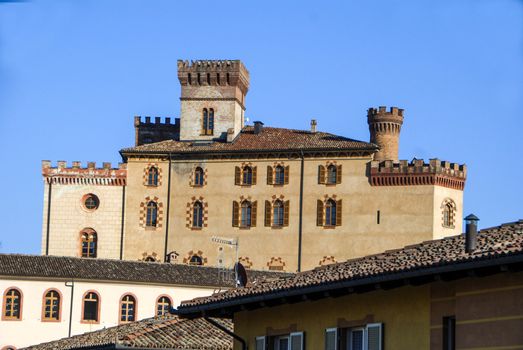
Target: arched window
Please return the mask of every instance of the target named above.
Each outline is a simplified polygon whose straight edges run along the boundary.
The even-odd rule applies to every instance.
[[[89,291],[84,294],[82,306],[82,322],[94,323],[98,323],[99,319],[100,299],[97,293],[93,291]]]
[[[161,296],[157,299],[156,306],[156,316],[162,316],[168,314],[172,304],[171,299],[167,296]]]
[[[42,320],[47,321],[59,321],[61,317],[61,298],[60,293],[56,290],[49,290],[44,294],[42,316]]]
[[[332,164],[327,167],[327,184],[336,184],[337,182],[337,169],[336,165]]]
[[[203,265],[203,261],[202,257],[201,257],[197,255],[194,255],[190,258],[189,263],[191,265]]]
[[[81,257],[88,258],[96,258],[97,254],[97,234],[94,230],[90,229],[84,229],[81,233]]]
[[[326,203],[326,212],[325,210],[326,215],[325,220],[326,218],[325,225],[328,226],[336,226],[336,217],[337,219],[336,210],[337,210],[335,201],[331,199],[329,199]]]
[[[247,201],[243,201],[241,204],[241,221],[240,223],[241,227],[251,227],[252,221],[251,222],[252,214],[252,206],[251,202]]]
[[[202,168],[201,167],[197,167],[195,168],[194,177],[194,185],[197,186],[203,186],[204,184],[204,172]]]
[[[147,184],[150,186],[158,186],[158,178],[159,172],[157,167],[153,166],[149,168],[148,173],[148,179]]]
[[[283,226],[284,222],[284,205],[282,201],[280,200],[276,200],[273,205],[273,221],[272,225],[275,226]]]
[[[201,202],[197,200],[194,204],[193,209],[193,221],[192,226],[196,228],[199,228],[203,227],[203,206]]]
[[[158,211],[158,207],[157,203],[153,201],[149,201],[147,204],[146,219],[146,226],[151,227],[156,227],[157,225]]]
[[[4,293],[3,304],[4,306],[3,311],[3,315],[2,320],[20,320],[22,313],[22,295],[19,289],[14,288],[10,288]]]
[[[120,302],[120,323],[123,323],[132,322],[136,320],[136,298],[129,294],[123,296]]]
[[[447,199],[443,202],[442,207],[442,213],[443,221],[442,223],[443,227],[449,228],[453,228],[454,226],[455,209],[456,207],[454,202],[450,199]]]
[[[245,166],[243,169],[243,174],[242,183],[245,185],[252,185],[253,181],[253,171],[251,167],[249,166]]]
[[[210,108],[211,109],[204,108],[203,110],[202,123],[202,135],[213,135],[214,125],[214,109]]]
[[[275,167],[275,175],[274,184],[279,185],[283,185],[285,182],[285,169],[283,166],[279,165]]]

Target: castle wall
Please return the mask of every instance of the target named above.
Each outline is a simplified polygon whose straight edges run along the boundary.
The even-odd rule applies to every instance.
[[[255,269],[267,269],[271,259],[283,262],[285,271],[297,271],[300,183],[300,159],[241,159],[188,161],[172,160],[170,217],[168,250],[180,253],[180,262],[199,252],[209,265],[231,265],[235,257],[234,250],[211,242],[213,235],[240,239],[239,257],[247,257]],[[304,168],[302,269],[308,269],[318,266],[321,261],[333,257],[336,262],[439,237],[461,233],[462,201],[462,192],[428,184],[412,186],[371,186],[366,175],[370,158],[306,158]],[[167,213],[167,191],[168,161],[156,162],[152,159],[131,159],[128,164],[128,191],[126,205],[126,237],[124,255],[126,259],[138,259],[153,252],[161,257],[165,248],[165,217]],[[318,227],[316,223],[317,201],[327,196],[342,200],[342,225],[331,228]],[[289,225],[281,228],[264,227],[264,202],[280,197],[285,201],[290,200]],[[248,229],[232,227],[232,202],[247,198],[257,202],[257,225]],[[139,216],[140,204],[147,197],[157,196],[163,205],[162,227],[151,229],[140,226]],[[451,197],[460,209],[456,214],[455,229],[438,229],[442,215],[439,208],[443,197]],[[318,184],[318,167],[332,161],[342,166],[342,180],[340,184],[332,185]],[[257,168],[257,184],[252,186],[239,186],[234,183],[235,167],[249,162]],[[280,161],[290,170],[289,183],[282,186],[267,185],[267,166],[273,166]],[[201,230],[190,227],[191,203],[200,197],[206,205],[205,224]],[[143,185],[143,174],[148,165],[155,163],[161,168],[162,178],[160,187],[152,188]],[[201,166],[206,172],[206,184],[202,187],[191,187],[191,176],[196,166]]]

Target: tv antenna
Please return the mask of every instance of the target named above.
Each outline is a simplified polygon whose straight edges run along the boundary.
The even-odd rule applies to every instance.
[[[235,276],[235,281],[238,286],[239,284],[239,269],[235,267],[238,263],[239,258],[238,254],[239,250],[239,238],[228,238],[222,237],[214,236],[211,238],[212,242],[229,246],[235,248],[235,252],[236,256],[234,268]]]

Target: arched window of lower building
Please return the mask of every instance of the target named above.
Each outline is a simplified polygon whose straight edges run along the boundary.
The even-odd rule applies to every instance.
[[[3,301],[4,308],[3,306],[2,320],[21,320],[22,316],[22,294],[20,290],[16,288],[8,288],[4,294]]]
[[[99,323],[100,298],[97,292],[89,291],[84,294],[82,308],[82,322],[87,323]]]
[[[168,314],[171,307],[172,303],[171,299],[167,296],[161,296],[157,299],[156,306],[156,316],[162,316]]]
[[[136,301],[135,297],[129,294],[122,296],[120,303],[120,323],[123,323],[132,322],[136,320]]]
[[[61,317],[61,298],[60,293],[56,290],[49,290],[44,294],[42,316],[42,321],[59,321]]]

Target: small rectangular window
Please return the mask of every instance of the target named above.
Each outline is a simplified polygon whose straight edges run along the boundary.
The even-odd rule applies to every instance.
[[[380,210],[377,210],[376,218],[377,222],[377,224],[380,224]]]
[[[266,337],[262,336],[258,336],[260,337],[256,337],[255,342],[255,350],[266,350]]]
[[[451,316],[447,317],[443,317],[443,350],[455,350],[455,327],[456,323],[455,316]]]
[[[325,330],[325,350],[337,350],[337,328],[329,328]]]

